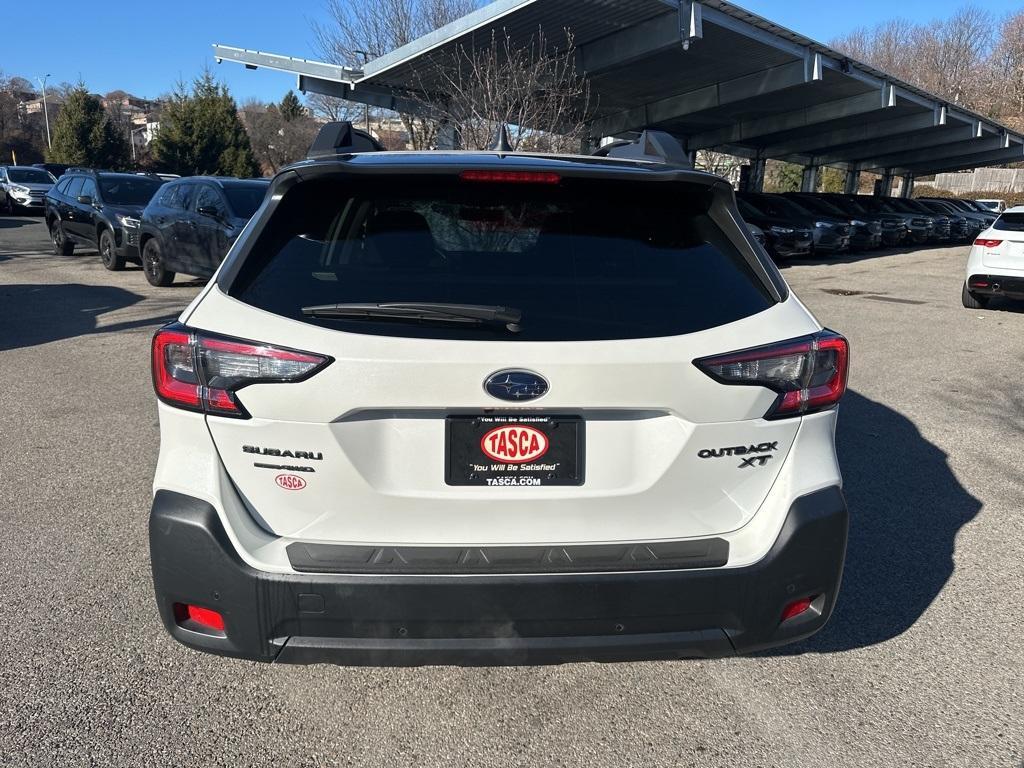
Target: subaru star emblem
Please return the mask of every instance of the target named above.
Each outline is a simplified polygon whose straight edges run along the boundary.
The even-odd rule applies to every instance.
[[[538,374],[529,371],[512,369],[496,372],[486,379],[484,386],[487,393],[499,399],[518,402],[532,400],[542,396],[549,390],[549,385],[546,379]]]

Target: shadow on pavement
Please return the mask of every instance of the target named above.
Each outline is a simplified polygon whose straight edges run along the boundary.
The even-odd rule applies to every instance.
[[[998,312],[1007,312],[1019,314],[1024,313],[1024,301],[1011,299],[1001,296],[992,298],[987,306],[984,310],[970,310],[968,311],[981,312],[991,311]]]
[[[5,217],[0,217],[0,230],[21,227],[31,225],[36,223],[37,219]]]
[[[957,532],[978,514],[982,504],[957,481],[944,452],[924,438],[910,420],[888,407],[851,391],[842,402],[838,421],[837,446],[851,519],[846,565],[837,607],[828,625],[811,639],[778,650],[769,655],[785,655],[810,652],[829,653],[869,646],[897,637],[915,624],[939,594],[954,571],[953,556]]]
[[[107,333],[154,326],[173,320],[179,312],[170,314],[117,323],[98,328],[97,320],[101,315],[131,306],[143,300],[143,296],[112,286],[93,286],[78,284],[13,284],[0,286],[0,350],[18,349],[94,333]]]

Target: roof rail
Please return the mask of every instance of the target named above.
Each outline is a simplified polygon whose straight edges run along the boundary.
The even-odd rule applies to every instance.
[[[354,128],[349,121],[339,121],[325,123],[320,129],[306,156],[307,160],[344,154],[383,151],[384,147],[370,133]]]
[[[638,159],[665,163],[689,168],[693,167],[689,157],[678,140],[667,132],[647,129],[635,140],[616,140],[591,153],[595,156],[617,158]]]

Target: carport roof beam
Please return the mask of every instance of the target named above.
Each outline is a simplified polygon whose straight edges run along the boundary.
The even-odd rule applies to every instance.
[[[862,169],[897,168],[911,168],[920,163],[938,162],[967,156],[1008,149],[1011,144],[1008,135],[989,138],[974,138],[944,145],[860,160],[859,164]]]
[[[956,159],[943,154],[948,146],[965,140],[961,126],[984,125],[976,140],[1006,134],[1014,145],[1024,141],[1021,134],[927,92],[723,0],[497,0],[436,31],[356,68],[217,45],[216,59],[299,74],[305,89],[408,112],[444,96],[429,92],[439,56],[451,56],[461,47],[488,46],[492,35],[509,36],[513,45],[526,46],[544,29],[550,52],[557,53],[561,30],[572,29],[579,70],[589,78],[595,113],[591,121],[593,136],[634,132],[653,127],[687,139],[687,150],[715,148],[745,157],[770,157],[808,164],[853,167],[862,159],[909,164],[915,173],[940,167],[961,167],[965,157],[983,164],[1017,158],[1013,151],[970,151]]]
[[[1008,148],[981,153],[943,159],[931,159],[922,163],[901,168],[899,172],[911,172],[918,176],[944,172],[950,172],[994,165],[1000,165],[1024,162],[1024,144],[1012,142]]]

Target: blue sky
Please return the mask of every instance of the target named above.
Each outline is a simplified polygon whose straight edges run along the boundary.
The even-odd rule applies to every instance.
[[[208,64],[217,77],[228,84],[239,103],[250,97],[277,101],[294,83],[293,76],[267,71],[250,72],[235,64],[214,65],[210,45],[215,42],[314,59],[311,29],[312,20],[324,17],[322,0],[177,0],[172,3],[104,0],[100,5],[63,0],[50,4],[4,0],[0,16],[0,72],[31,78],[50,73],[52,82],[84,80],[91,91],[103,93],[120,88],[144,97],[155,97],[170,90],[176,80],[193,78]],[[963,4],[962,0],[861,0],[857,2],[823,2],[819,0],[738,0],[737,4],[807,36],[825,42],[856,27],[871,24],[896,16],[925,21],[948,13]],[[1020,9],[1022,0],[986,0],[983,6],[997,15]]]

